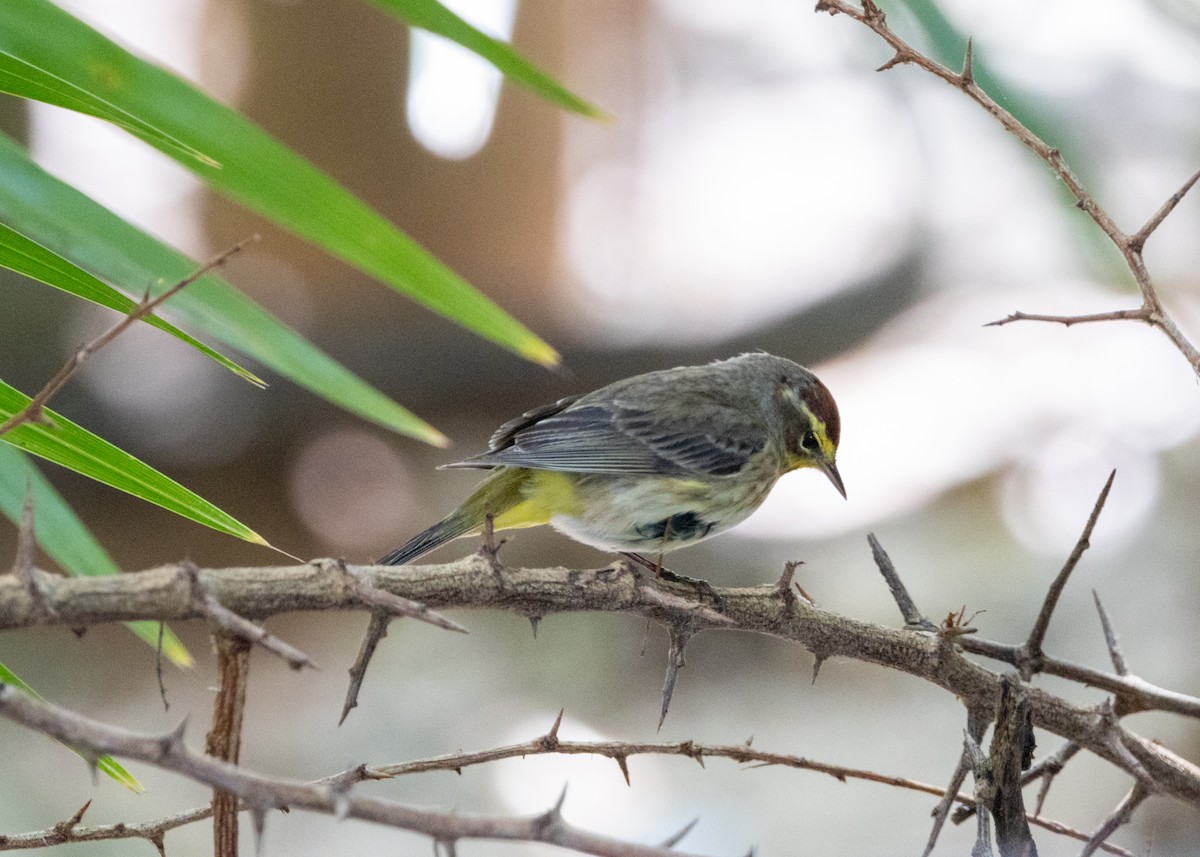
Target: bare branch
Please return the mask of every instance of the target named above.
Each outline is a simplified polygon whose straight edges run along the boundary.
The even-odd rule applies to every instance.
[[[46,830],[20,834],[0,835],[0,851],[29,849],[54,846],[61,844],[126,839],[144,839],[154,844],[163,853],[162,841],[166,833],[177,828],[212,817],[212,806],[203,806],[159,819],[145,822],[127,822],[91,827],[84,827],[77,824],[67,827],[63,821]]]
[[[304,653],[281,640],[257,625],[225,607],[207,591],[200,581],[197,568],[189,562],[180,563],[180,571],[188,580],[191,592],[192,608],[195,614],[205,616],[219,629],[226,634],[260,646],[285,660],[292,669],[297,670],[307,667],[316,668],[315,664]]]
[[[37,543],[34,521],[34,508],[31,481],[27,478],[21,519],[18,531],[16,551],[12,572],[16,577],[24,582],[31,592],[38,588],[35,573],[35,566]]]
[[[151,298],[148,293],[119,321],[99,336],[77,349],[42,389],[37,392],[26,407],[0,424],[0,436],[20,425],[45,421],[44,409],[49,402],[79,370],[90,357],[114,340],[127,329],[150,314],[167,300],[198,279],[224,264],[248,245],[259,240],[259,235],[254,235],[221,253],[200,267],[192,274],[175,284],[158,296]]]
[[[994,799],[995,789],[988,771],[988,761],[982,750],[977,737],[969,729],[964,731],[964,757],[968,760],[975,782],[975,797],[977,808],[989,806]],[[995,857],[992,847],[991,816],[990,812],[976,811],[977,832],[976,841],[971,853],[971,857]]]
[[[1093,590],[1094,601],[1097,608],[1111,659],[1117,675],[1125,677],[1130,674],[1109,616],[1101,601],[1097,592]]]
[[[1043,778],[1034,812],[1028,818],[1033,823],[1040,817],[1044,802],[1054,778],[1062,771],[1066,763],[1078,753],[1081,748],[1073,741],[1067,741],[1054,753],[1033,765],[1022,774],[1021,783],[1023,787],[1036,779]],[[973,806],[962,806],[955,810],[952,820],[956,825],[971,817],[976,810]]]
[[[1043,781],[1039,790],[1034,815],[1040,817],[1049,790],[1055,778],[1063,769],[1066,763],[1078,753],[1080,747],[1075,741],[1067,741],[1055,753],[1033,766],[1026,772],[1023,782],[1028,783],[1041,776]]]
[[[956,800],[965,803],[959,796],[959,790],[964,782],[967,774],[971,769],[971,762],[964,747],[960,756],[947,788],[943,792],[942,798],[932,812],[933,826],[921,857],[928,857],[933,852],[950,811]],[[975,799],[973,796],[969,802],[970,807],[975,808]]]
[[[1200,698],[1163,688],[1135,676],[1124,677],[1043,655],[1041,662],[1041,672],[1114,693],[1120,701],[1123,713],[1145,710],[1162,710],[1193,717],[1200,717]],[[1002,644],[983,639],[963,638],[956,642],[966,652],[982,655],[1015,666],[1020,662],[1020,647]]]
[[[166,624],[160,621],[158,624],[158,631],[156,645],[156,653],[155,668],[157,683],[160,695],[164,708],[164,712],[169,711],[169,704],[166,691],[163,672],[163,646]]]
[[[380,640],[386,635],[391,619],[399,616],[417,619],[437,627],[462,633],[468,633],[466,628],[430,610],[423,604],[376,587],[364,581],[357,569],[348,566],[339,560],[337,564],[337,570],[360,605],[372,609],[372,617],[355,661],[350,670],[350,680],[339,724],[344,723],[347,716],[357,705],[357,700],[367,669]],[[491,540],[493,536],[489,535],[490,554],[482,553],[494,563],[496,547]]]
[[[984,325],[997,327],[1019,321],[1036,321],[1063,324],[1066,328],[1077,324],[1124,320],[1134,320],[1152,324],[1151,312],[1143,306],[1135,309],[1112,311],[1092,314],[1069,316],[1037,314],[1015,311],[1005,318],[990,322]]]
[[[775,585],[721,590],[728,609],[723,615],[685,598],[695,592],[691,586],[634,577],[623,563],[592,570],[552,568],[505,571],[503,592],[491,567],[475,555],[446,565],[362,567],[360,571],[370,584],[437,609],[452,607],[504,609],[519,615],[545,615],[573,611],[603,611],[638,615],[668,627],[684,626],[697,633],[707,630],[743,630],[796,642],[825,657],[847,657],[916,675],[948,690],[967,705],[992,710],[999,695],[999,676],[962,655],[967,650],[1012,663],[1014,647],[968,637],[949,639],[856,620],[798,602],[790,612],[781,610]],[[0,576],[0,629],[50,625],[71,627],[135,619],[176,620],[197,617],[188,582],[173,565],[144,572],[92,578],[47,579],[43,598],[59,615],[49,616],[14,578]],[[359,608],[356,600],[333,571],[333,560],[291,567],[199,570],[196,578],[213,598],[240,615],[259,617],[285,612]],[[1039,688],[1029,689],[1035,726],[1080,743],[1082,747],[1124,767],[1124,759],[1097,731],[1097,710],[1072,704]],[[1122,704],[1200,717],[1200,699],[1159,688],[1134,677],[1122,677],[1046,659],[1046,671],[1107,689],[1124,697]],[[1168,793],[1200,807],[1200,769],[1161,746],[1117,726],[1120,741]]]
[[[1033,674],[1040,671],[1043,654],[1042,645],[1055,607],[1070,575],[1089,546],[1091,535],[1111,489],[1115,475],[1115,469],[1110,474],[1095,503],[1093,509],[1077,542],[1066,562],[1050,586],[1041,609],[1028,639],[1018,652],[1018,668],[1024,681],[1028,681]]]
[[[889,556],[883,548],[874,533],[868,533],[868,539],[877,567],[884,578],[901,612],[907,627],[928,631],[936,631],[937,627],[920,612],[900,578]]]
[[[387,612],[375,611],[371,615],[368,628],[354,662],[349,671],[350,680],[342,712],[339,721],[339,726],[343,724],[351,710],[357,707],[359,694],[366,671],[380,640],[385,636],[392,617]]]
[[[1167,200],[1143,226],[1129,238],[1130,246],[1140,253],[1147,239],[1161,224],[1174,209],[1200,178],[1200,171],[1197,171],[1186,181],[1182,187],[1171,196]]]
[[[1138,782],[1089,839],[1079,857],[1089,857],[1102,847],[1106,840],[1121,826],[1128,823],[1136,809],[1150,794]]]
[[[358,570],[339,561],[339,569],[361,606],[386,613],[391,618],[403,617],[415,619],[443,629],[465,634],[469,633],[465,627],[431,610],[424,604],[397,595],[369,584],[363,579]]]
[[[548,733],[527,741],[480,751],[461,752],[407,762],[375,766],[362,765],[318,780],[315,784],[328,787],[338,794],[344,794],[357,783],[439,771],[457,773],[468,767],[501,760],[540,755],[592,755],[615,759],[628,783],[628,757],[642,755],[680,756],[694,760],[724,758],[749,767],[782,767],[824,774],[843,782],[852,778],[941,797],[946,793],[942,788],[906,778],[812,760],[801,756],[768,752],[752,748],[750,744],[732,745],[703,744],[691,741],[660,743],[581,741],[562,740],[558,735],[563,714],[560,710]],[[75,828],[71,837],[60,841],[89,841],[96,839],[142,837],[163,833],[179,825],[210,818],[210,807],[201,807],[157,821],[127,826],[131,829],[122,837],[119,825],[100,828]],[[1029,823],[1085,843],[1089,835],[1053,820],[1031,817]],[[0,850],[35,846],[48,836],[48,831],[0,838]],[[950,802],[974,810],[974,798],[957,791],[950,795]],[[1120,847],[1105,844],[1101,847],[1107,852],[1128,857],[1134,856]]]
[[[1027,315],[1018,313],[999,323],[1024,319],[1052,321],[1070,324],[1088,321],[1132,319],[1146,322],[1161,331],[1188,362],[1196,373],[1200,376],[1200,352],[1180,330],[1163,306],[1143,259],[1142,252],[1145,241],[1200,177],[1195,175],[1161,207],[1142,228],[1132,235],[1126,234],[1090,194],[1057,149],[1045,142],[977,85],[972,70],[970,41],[962,73],[955,72],[921,53],[902,39],[890,28],[885,17],[873,2],[864,2],[860,8],[847,0],[819,0],[815,10],[844,15],[865,25],[874,32],[894,51],[894,55],[880,70],[889,69],[901,65],[914,65],[961,91],[990,115],[1009,133],[1041,160],[1075,197],[1077,206],[1084,211],[1121,253],[1143,298],[1142,308],[1130,314],[1123,312],[1090,316],[1063,317]]]
[[[540,842],[602,857],[681,857],[681,852],[659,847],[623,842],[573,827],[562,818],[558,807],[538,816],[518,818],[432,811],[370,797],[339,794],[326,785],[265,776],[189,750],[178,732],[161,735],[149,735],[109,726],[32,698],[7,685],[0,685],[0,712],[15,722],[95,753],[104,753],[140,760],[241,797],[249,810],[262,812],[284,807],[365,820],[423,834],[441,843],[470,839]]]

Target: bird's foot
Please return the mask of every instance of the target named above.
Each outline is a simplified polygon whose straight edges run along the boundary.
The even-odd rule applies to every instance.
[[[694,578],[674,572],[661,565],[661,554],[656,561],[639,554],[630,552],[621,552],[621,554],[643,568],[654,573],[656,577],[667,581],[689,585],[695,589],[701,602],[706,597],[711,600],[715,609],[722,614],[727,614],[727,600],[711,584],[702,579]]]

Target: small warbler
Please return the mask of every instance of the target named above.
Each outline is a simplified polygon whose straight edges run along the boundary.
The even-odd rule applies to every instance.
[[[808,370],[785,358],[754,352],[707,365],[655,371],[618,381],[589,394],[565,398],[503,424],[491,438],[487,452],[445,467],[486,469],[492,471],[460,508],[379,560],[379,564],[402,565],[452,540],[481,533],[489,513],[496,531],[549,524],[573,539],[606,551],[663,553],[701,541],[737,525],[759,507],[781,474],[803,467],[818,467],[844,497],[846,492],[834,461],[841,429],[836,403],[825,386]]]

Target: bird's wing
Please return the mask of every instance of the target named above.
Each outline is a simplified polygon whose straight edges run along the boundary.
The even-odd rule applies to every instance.
[[[764,447],[766,431],[750,414],[703,396],[695,402],[680,401],[677,393],[669,408],[676,416],[666,416],[658,403],[619,399],[597,402],[568,400],[534,411],[505,425],[494,435],[488,452],[451,466],[488,468],[503,465],[574,472],[635,475],[726,476],[739,472],[754,453]]]

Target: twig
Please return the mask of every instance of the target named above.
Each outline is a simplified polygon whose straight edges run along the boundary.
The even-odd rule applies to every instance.
[[[1063,769],[1068,761],[1080,751],[1080,747],[1075,741],[1066,741],[1060,748],[1025,771],[1021,778],[1021,785],[1025,786],[1039,778],[1043,779],[1034,811],[1029,817],[1031,821],[1039,817],[1050,787],[1054,779]],[[971,817],[976,810],[973,806],[962,806],[955,810],[952,820],[956,825]]]
[[[392,616],[385,611],[377,610],[371,613],[369,624],[355,660],[349,670],[350,680],[338,726],[343,724],[351,710],[357,707],[359,694],[366,671],[380,640],[386,635]]]
[[[884,578],[901,612],[907,627],[927,631],[937,631],[937,627],[920,612],[899,576],[889,556],[883,548],[874,533],[869,533],[867,538],[877,566]]]
[[[940,797],[946,792],[943,788],[907,778],[891,776],[872,771],[816,761],[800,756],[763,751],[748,745],[715,745],[688,741],[665,743],[578,741],[563,740],[558,736],[563,714],[561,710],[547,733],[524,742],[478,751],[454,753],[402,763],[375,766],[361,765],[314,782],[344,793],[357,783],[439,771],[457,773],[468,767],[509,759],[540,755],[590,755],[610,758],[617,762],[622,776],[629,782],[628,758],[639,755],[680,756],[695,760],[723,758],[751,767],[783,767],[828,775],[842,782],[852,779],[872,782]],[[207,819],[211,814],[210,807],[202,807],[158,821],[129,826],[131,831],[122,836],[118,826],[75,829],[72,837],[54,842],[147,836],[148,832],[160,834],[181,824]],[[1029,817],[1030,823],[1080,842],[1086,842],[1089,835],[1053,820]],[[30,847],[48,835],[43,831],[0,839],[0,849]],[[959,792],[951,795],[951,801],[973,810],[974,798]],[[1124,857],[1133,857],[1132,853],[1106,843],[1103,850]]]
[[[972,771],[975,782],[974,790],[977,807],[986,807],[991,805],[994,799],[996,790],[990,776],[987,758],[983,752],[977,737],[969,729],[964,731],[964,755]],[[977,811],[976,816],[977,829],[976,840],[971,852],[971,857],[994,857],[992,846],[991,816],[989,812]]]
[[[133,308],[119,321],[96,338],[79,347],[22,410],[16,413],[0,424],[0,436],[20,425],[47,421],[43,411],[49,402],[78,371],[88,359],[133,325],[150,314],[172,296],[205,275],[222,266],[233,256],[250,244],[259,240],[259,235],[254,235],[219,254],[201,266],[197,270],[156,297],[151,297],[148,291]]]
[[[1070,575],[1089,546],[1091,535],[1111,489],[1116,471],[1112,470],[1097,499],[1082,532],[1065,564],[1049,587],[1041,609],[1027,640],[1017,651],[1017,667],[1024,681],[1029,681],[1032,675],[1040,671],[1044,653],[1042,647],[1052,614]]]
[[[219,629],[229,635],[258,645],[285,660],[292,669],[299,670],[305,667],[316,668],[315,664],[307,655],[276,637],[264,629],[224,606],[221,602],[210,594],[201,582],[196,567],[188,561],[180,564],[179,569],[190,585],[191,605],[194,614],[205,616]]]
[[[933,823],[922,857],[929,857],[935,848],[946,820],[955,801],[967,804],[973,809],[977,811],[975,798],[971,797],[969,802],[961,801],[959,790],[965,781],[967,773],[971,770],[970,760],[964,748],[953,772],[949,784],[946,789],[942,790],[942,798],[931,813]]]
[[[1089,839],[1079,857],[1089,857],[1102,847],[1106,840],[1121,826],[1128,823],[1136,809],[1149,795],[1140,783],[1136,783],[1131,790],[1122,800],[1114,810]]]
[[[34,519],[34,507],[31,481],[27,478],[23,504],[12,574],[26,585],[32,593],[37,590],[37,581],[35,575],[35,564],[37,543]]]
[[[420,809],[392,801],[343,793],[326,785],[265,776],[189,750],[182,741],[182,729],[160,735],[148,735],[110,726],[31,698],[8,685],[0,685],[0,712],[12,720],[76,746],[145,762],[239,796],[250,810],[264,811],[284,807],[365,820],[426,835],[438,842],[454,842],[465,839],[485,839],[547,843],[601,857],[681,857],[681,852],[617,840],[573,827],[562,818],[560,805],[533,817],[478,816]]]
[[[934,849],[958,793],[968,773],[974,769],[974,759],[965,743],[948,786],[944,791],[942,798],[932,812],[933,824],[922,857],[928,857]],[[967,728],[965,733],[973,742],[977,749],[989,721],[978,710],[969,708]],[[970,802],[973,806],[977,801],[973,797]]]
[[[1117,636],[1112,626],[1111,620],[1097,592],[1093,590],[1094,601],[1099,615],[1106,643],[1115,672],[1120,676],[1124,677],[1129,676],[1129,670],[1123,654],[1120,648]]]
[[[1179,190],[1172,194],[1139,230],[1129,237],[1130,246],[1140,252],[1149,236],[1156,230],[1184,197],[1200,179],[1200,171],[1197,171],[1187,180]]]
[[[1168,711],[1191,717],[1200,717],[1200,698],[1162,688],[1136,676],[1121,676],[1043,655],[1040,672],[1073,681],[1115,694],[1121,702],[1123,712],[1150,710]],[[966,652],[982,655],[1015,666],[1020,662],[1020,647],[977,638],[962,638],[956,642]]]
[[[881,67],[881,71],[905,64],[916,66],[960,90],[989,114],[1007,131],[1038,157],[1075,197],[1078,207],[1086,213],[1121,253],[1143,298],[1142,307],[1130,314],[1125,311],[1102,315],[1066,317],[1015,314],[1002,322],[1021,320],[1042,320],[1071,324],[1079,322],[1128,318],[1143,321],[1160,330],[1188,362],[1196,373],[1200,376],[1200,352],[1180,330],[1163,305],[1144,262],[1143,251],[1146,241],[1200,177],[1194,173],[1136,233],[1126,234],[1088,192],[1058,150],[1041,139],[983,90],[974,79],[971,62],[971,46],[969,41],[963,71],[955,72],[926,56],[901,39],[889,26],[885,15],[872,0],[865,0],[860,7],[844,0],[818,0],[815,10],[844,15],[865,25],[879,36],[894,52],[894,56]]]
[[[1058,323],[1068,327],[1078,324],[1125,320],[1140,321],[1151,324],[1151,314],[1144,306],[1136,309],[1120,310],[1089,314],[1067,316],[1030,313],[1016,311],[1002,319],[986,323],[985,327],[998,327],[1019,321],[1035,321],[1051,323]]]
[[[372,610],[371,620],[354,663],[349,670],[350,680],[339,723],[344,723],[347,716],[357,705],[357,700],[367,669],[380,640],[385,636],[391,620],[397,617],[409,617],[448,630],[464,633],[468,633],[466,628],[428,609],[426,605],[373,586],[365,582],[359,570],[338,560],[336,568],[358,604]]]
[[[1055,778],[1064,768],[1067,762],[1077,754],[1081,748],[1077,742],[1067,741],[1053,754],[1032,767],[1026,773],[1022,783],[1027,783],[1039,777],[1043,778],[1039,790],[1034,815],[1040,817],[1049,790]]]
[[[155,820],[144,822],[128,822],[90,827],[61,822],[45,830],[19,834],[0,835],[0,851],[29,849],[54,846],[62,844],[125,839],[144,839],[154,844],[160,854],[165,857],[164,838],[166,833],[179,827],[210,818],[212,814],[212,806],[203,806]],[[82,821],[81,812],[76,816]]]
[[[160,621],[158,624],[158,630],[156,644],[156,653],[155,668],[157,683],[160,695],[164,708],[164,712],[169,711],[169,704],[166,691],[163,670],[163,645],[165,633],[165,623]]]

